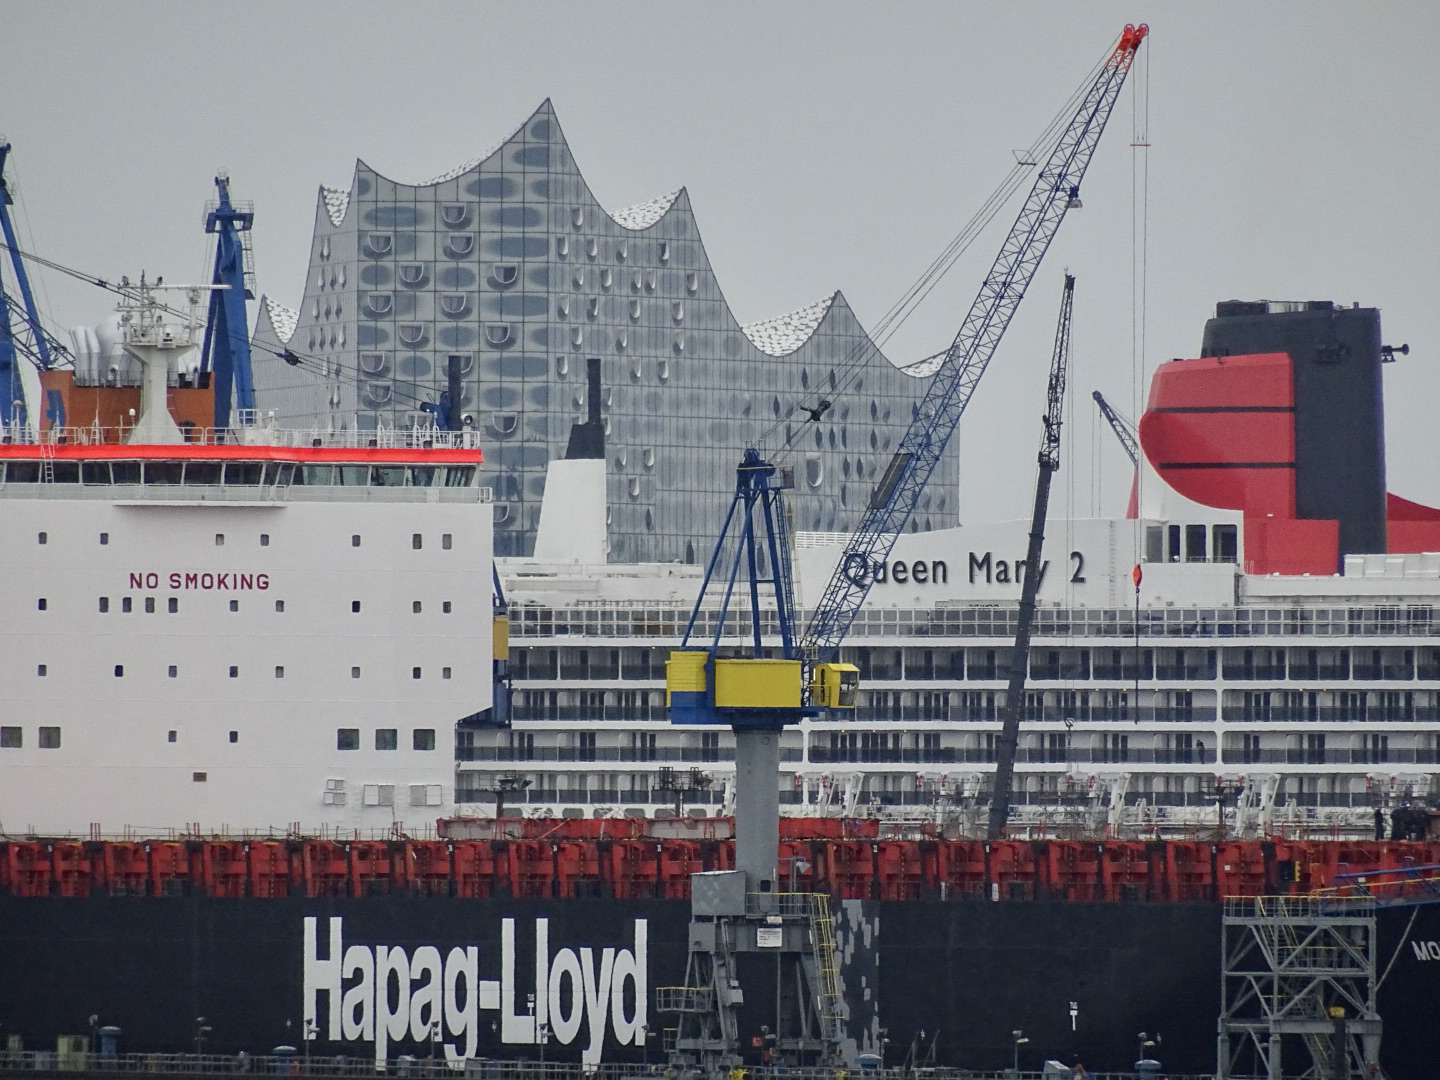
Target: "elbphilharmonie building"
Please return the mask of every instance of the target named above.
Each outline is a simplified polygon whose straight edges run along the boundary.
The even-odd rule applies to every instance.
[[[616,562],[703,561],[729,498],[740,453],[750,444],[786,454],[796,473],[795,528],[822,532],[853,530],[933,368],[923,363],[902,370],[881,354],[838,291],[798,311],[743,326],[733,316],[711,267],[685,189],[610,213],[589,192],[548,100],[497,148],[448,173],[420,184],[397,183],[358,161],[349,190],[320,188],[304,296],[296,309],[265,297],[255,332],[256,402],[283,426],[357,431],[406,429],[432,424],[454,361],[461,373],[462,421],[480,432],[495,502],[497,556],[532,553],[548,461],[564,455],[572,423],[586,419],[587,359],[601,360],[601,415],[605,434],[609,558]],[[911,525],[921,531],[956,525],[957,465],[953,450],[942,464]],[[287,348],[305,362],[288,365],[280,355]]]

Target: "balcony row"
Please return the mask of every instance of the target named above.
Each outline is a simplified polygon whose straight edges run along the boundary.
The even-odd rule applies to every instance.
[[[1388,646],[1376,648],[1260,648],[1046,647],[1042,644],[1032,649],[1028,679],[1036,681],[1214,681],[1218,675],[1228,681],[1304,682],[1381,681],[1440,681],[1440,648]],[[669,649],[654,647],[557,647],[516,646],[510,650],[511,673],[516,682],[663,681]],[[1004,681],[1010,677],[1010,648],[893,648],[850,646],[842,649],[841,659],[858,666],[862,685],[870,682],[963,681]]]

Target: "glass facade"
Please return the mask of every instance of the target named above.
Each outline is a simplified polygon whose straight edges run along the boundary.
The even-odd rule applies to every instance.
[[[359,163],[349,192],[321,188],[303,302],[294,312],[266,299],[256,328],[255,379],[261,414],[273,410],[281,426],[361,431],[429,425],[453,356],[462,373],[462,413],[480,434],[487,461],[481,483],[494,489],[497,555],[529,555],[533,548],[548,460],[563,456],[572,423],[584,420],[586,359],[600,357],[607,460],[610,558],[614,561],[704,561],[734,486],[734,469],[744,448],[756,445],[796,466],[795,528],[843,532],[854,528],[926,385],[882,356],[839,293],[797,312],[742,328],[729,309],[711,268],[685,190],[611,215],[590,195],[547,101],[500,148],[448,175],[417,186],[396,183]],[[928,487],[911,527],[926,530],[957,525],[958,465],[951,450]],[[291,366],[276,354],[287,346],[303,360]]]

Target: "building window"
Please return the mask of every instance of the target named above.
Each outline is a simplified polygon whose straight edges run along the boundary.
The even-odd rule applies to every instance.
[[[412,746],[415,751],[431,751],[435,749],[435,729],[413,729],[412,736]]]
[[[239,603],[238,599],[231,599],[229,602],[229,610],[232,612],[238,612],[239,608]]]
[[[121,609],[122,613],[131,613],[133,610],[133,603],[132,598],[127,596],[122,598],[121,605]]]
[[[362,800],[364,806],[394,806],[394,784],[365,784],[362,790]]]
[[[109,541],[109,536],[108,532],[101,532],[99,535],[99,543],[103,546],[108,545]]]
[[[37,602],[38,611],[46,611],[48,606],[47,598],[39,598]]]
[[[353,600],[351,604],[351,609],[352,613],[359,613],[361,610],[361,601],[357,600]]]
[[[229,742],[233,744],[238,743],[238,731],[232,730],[229,733]]]
[[[145,597],[145,613],[156,613],[155,597]]]
[[[417,666],[412,668],[412,679],[417,680],[421,679],[422,675],[422,668]]]
[[[43,664],[39,664],[37,667],[37,677],[46,677],[48,672],[47,665]]]
[[[102,597],[99,598],[98,605],[98,609],[100,613],[108,613],[110,605],[108,597]]]
[[[442,550],[452,550],[452,534],[448,533],[444,533],[442,536]]]
[[[170,597],[168,600],[168,613],[178,613],[178,597]]]
[[[167,675],[170,678],[176,678],[178,674],[178,667],[175,665],[169,665]]]
[[[351,671],[351,675],[352,679],[359,679],[361,676],[361,670],[359,666],[352,666]]]
[[[343,751],[348,750],[359,750],[359,729],[351,728],[339,728],[337,732],[337,750]]]
[[[0,730],[0,748],[23,748],[23,729],[18,726],[2,726]]]
[[[43,545],[48,544],[48,534],[42,531],[38,533],[38,544]]]
[[[275,611],[282,614],[285,610],[285,602],[282,600],[275,600]]]
[[[215,536],[215,546],[223,546],[225,541],[224,533],[217,533]]]
[[[1213,553],[1213,561],[1233,563],[1237,562],[1238,556],[1238,545],[1237,526],[1233,525],[1214,525],[1212,531]]]
[[[442,679],[447,680],[451,678],[451,674],[452,670],[450,667],[442,667]]]
[[[412,534],[412,550],[421,550],[423,545],[423,539],[422,534],[416,533],[418,534]]]
[[[114,665],[114,677],[119,678],[124,676],[124,669],[123,665]]]
[[[422,612],[422,602],[418,600],[412,602],[412,613],[419,614]]]
[[[167,732],[167,742],[174,743],[177,741],[177,731],[173,729]]]
[[[275,668],[275,678],[280,679],[284,678],[285,670],[283,666],[277,666]]]
[[[383,728],[375,730],[375,750],[380,751],[387,751],[396,750],[398,746],[398,729],[390,729]]]
[[[194,772],[192,775],[192,782],[202,783],[207,782],[208,777],[206,772]]]
[[[57,726],[41,726],[38,730],[38,746],[42,749],[50,749],[61,748],[61,729]]]
[[[451,601],[444,601],[442,605],[442,613],[449,614],[452,610],[452,605]]]
[[[261,533],[260,538],[260,547],[268,547],[270,542],[269,534],[265,534]]]
[[[361,537],[358,533],[351,536],[351,546],[357,548],[361,546]]]
[[[229,668],[229,677],[232,678],[238,678],[239,667],[235,665],[231,665]]]

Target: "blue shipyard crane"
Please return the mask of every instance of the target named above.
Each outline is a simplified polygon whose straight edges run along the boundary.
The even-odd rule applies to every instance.
[[[810,657],[833,659],[893,546],[912,515],[922,493],[1067,211],[1080,206],[1079,187],[1148,27],[1127,25],[1041,170],[940,367],[917,406],[914,417],[874,491],[860,524],[848,543],[802,637],[802,652]]]
[[[1047,387],[1047,408],[1042,420],[1044,427],[1038,459],[1038,471],[1017,622],[1006,695],[1001,713],[1001,730],[996,749],[996,768],[988,826],[989,839],[1000,839],[1008,816],[1020,716],[1028,670],[1031,631],[1043,566],[1043,545],[1052,477],[1059,467],[1065,386],[1070,354],[1070,337],[1075,277],[1066,273]]]
[[[1109,403],[1099,390],[1092,392],[1092,397],[1101,413],[1130,459],[1133,465],[1138,467],[1139,455],[1139,447],[1137,438],[1132,426]]]
[[[39,370],[48,370],[69,353],[42,327],[21,250],[16,237],[10,210],[14,200],[4,173],[5,164],[11,150],[9,142],[0,142],[0,226],[15,274],[18,297],[8,294],[0,274],[0,396],[0,423],[23,426],[28,422],[28,416],[18,360],[23,356]],[[12,310],[18,307],[18,324],[12,321]]]
[[[254,221],[253,205],[231,202],[228,176],[222,172],[214,178],[219,198],[206,207],[205,230],[218,236],[212,284],[221,287],[212,291],[200,367],[202,382],[209,373],[214,391],[214,428],[223,430],[229,426],[232,408],[253,413],[255,403],[246,302],[255,298],[250,232]]]

